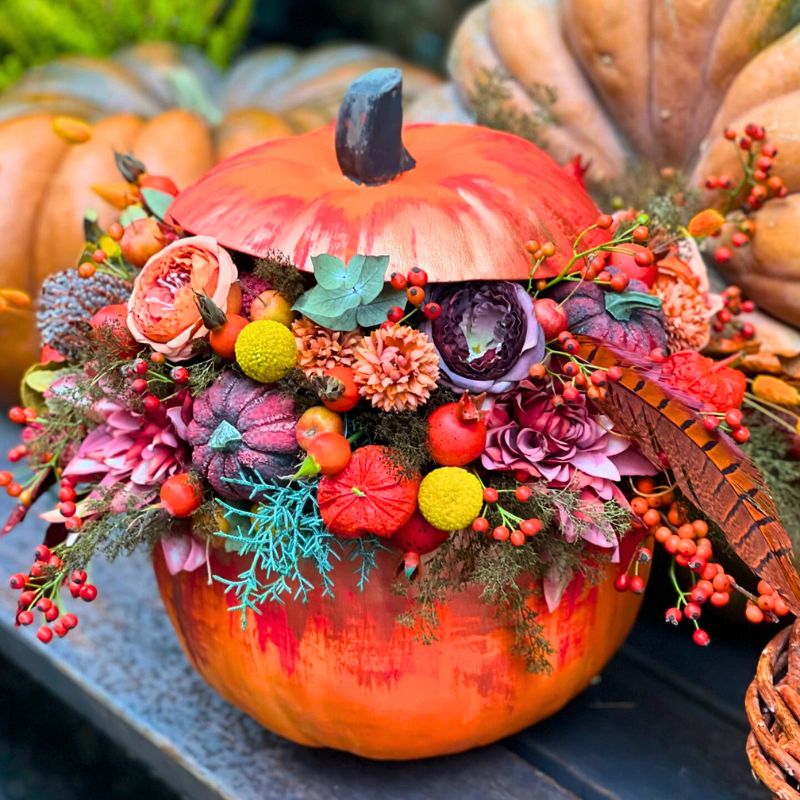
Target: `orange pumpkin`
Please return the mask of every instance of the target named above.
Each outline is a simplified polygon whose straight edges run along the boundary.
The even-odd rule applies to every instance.
[[[587,586],[579,576],[569,586],[558,609],[549,614],[539,600],[531,601],[554,652],[551,674],[528,673],[521,658],[510,655],[515,633],[496,619],[495,610],[480,599],[478,587],[452,596],[439,609],[438,640],[424,645],[414,631],[395,621],[411,602],[393,593],[391,585],[398,554],[379,552],[377,569],[361,592],[351,563],[339,560],[334,567],[335,599],[313,592],[308,603],[266,604],[259,615],[249,612],[247,628],[242,630],[238,615],[227,610],[234,602],[217,582],[209,584],[205,569],[170,576],[159,547],[155,556],[155,570],[164,604],[190,662],[222,696],[272,731],[306,746],[337,748],[376,759],[409,759],[452,753],[487,744],[522,729],[558,711],[596,676],[627,636],[642,598],[614,590],[615,567],[599,585]],[[233,579],[247,568],[244,559],[213,548],[210,553],[213,574]]]
[[[630,158],[688,169],[698,185],[707,174],[740,174],[735,149],[720,137],[725,126],[741,131],[750,120],[766,127],[770,141],[780,149],[776,166],[791,193],[800,191],[800,145],[796,136],[800,120],[800,3],[781,0],[681,0],[629,3],[601,0],[487,0],[469,12],[455,34],[448,59],[453,84],[433,90],[412,108],[409,117],[417,121],[464,120],[476,117],[474,103],[490,74],[504,78],[506,117],[511,126],[542,114],[542,86],[553,88],[556,97],[549,120],[540,133],[555,159],[565,162],[580,152],[589,162],[588,180],[599,186],[622,175]],[[752,247],[740,248],[724,271],[766,310],[795,325],[800,319],[800,199],[792,195],[784,201],[772,200],[754,215],[758,231]]]
[[[0,97],[0,166],[4,201],[0,209],[0,288],[17,287],[35,296],[44,276],[75,264],[83,245],[81,220],[86,209],[96,209],[104,226],[118,213],[92,191],[91,185],[119,181],[112,151],[132,152],[145,163],[151,173],[169,175],[180,188],[199,178],[218,160],[253,145],[324,124],[334,117],[344,87],[366,68],[396,63],[396,58],[368,46],[346,45],[320,48],[304,55],[285,47],[272,47],[244,56],[223,75],[197,51],[163,43],[147,43],[124,50],[109,60],[70,56],[32,69],[11,89]],[[6,345],[0,372],[0,398],[10,404],[17,397],[19,376],[39,355],[31,315],[0,313],[0,337]],[[61,125],[60,114],[78,117],[91,123],[89,141],[71,144],[62,136],[75,127]],[[411,67],[409,74],[411,95],[438,82],[431,74]]]

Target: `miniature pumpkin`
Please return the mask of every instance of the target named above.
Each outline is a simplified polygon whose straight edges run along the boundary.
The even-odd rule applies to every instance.
[[[500,108],[494,119],[502,117],[511,129],[536,117],[545,122],[537,129],[550,154],[564,164],[580,152],[588,164],[587,180],[598,188],[625,174],[630,157],[693,171],[693,182],[699,184],[707,174],[740,174],[733,146],[719,139],[726,125],[741,132],[748,121],[766,126],[770,142],[780,150],[776,166],[791,193],[800,190],[800,155],[796,132],[800,123],[800,3],[780,0],[725,0],[618,3],[596,0],[487,0],[468,12],[455,34],[448,59],[453,84],[433,90],[410,109],[410,118],[416,121],[465,121],[481,117],[491,76],[500,79],[506,98],[494,97]],[[791,196],[783,201],[770,201],[755,216],[758,231],[752,247],[742,248],[722,270],[764,308],[795,325],[800,318],[800,247],[795,232],[800,225],[800,200]],[[548,110],[542,86],[551,88],[556,100]]]
[[[375,759],[412,759],[462,751],[506,737],[558,711],[597,676],[631,630],[642,596],[616,591],[613,584],[618,567],[609,568],[606,579],[589,586],[580,576],[572,581],[556,610],[549,613],[542,599],[532,597],[529,604],[554,651],[552,673],[527,673],[523,659],[509,654],[515,640],[512,627],[498,619],[495,609],[481,599],[479,586],[447,597],[437,608],[436,640],[425,645],[420,630],[399,625],[396,617],[409,610],[411,601],[393,591],[391,577],[399,560],[398,551],[377,551],[376,572],[361,591],[353,564],[346,559],[334,561],[330,575],[336,587],[332,597],[313,590],[308,602],[265,603],[258,614],[248,611],[246,629],[232,623],[229,608],[236,601],[215,581],[209,584],[205,569],[169,575],[161,548],[155,548],[155,569],[164,604],[190,662],[218,693],[272,731],[304,746],[337,748]],[[212,548],[209,552],[210,571],[221,578],[234,580],[249,567],[247,559]]]
[[[81,220],[86,209],[97,209],[101,225],[110,223],[118,212],[92,192],[91,185],[120,181],[112,151],[133,152],[155,174],[164,173],[181,188],[200,177],[219,159],[262,142],[326,124],[335,116],[341,94],[353,77],[372,67],[397,63],[397,59],[377,49],[361,45],[327,46],[302,54],[280,45],[246,54],[223,75],[198,51],[165,43],[146,43],[122,50],[112,58],[66,57],[34,68],[0,98],[0,164],[4,201],[0,209],[0,288],[16,287],[35,297],[44,276],[75,264],[83,246]],[[38,354],[32,316],[0,313],[0,336],[6,345],[0,376],[0,397],[10,404],[16,398],[19,377]],[[61,114],[75,116],[91,122],[91,137],[82,143],[69,143],[54,131]],[[439,81],[421,69],[407,68],[410,95]]]
[[[188,427],[187,438],[193,448],[192,461],[194,469],[203,475],[218,495],[230,499],[251,499],[250,490],[230,482],[253,471],[266,481],[292,474],[298,449],[295,433],[297,419],[292,398],[274,389],[226,371],[194,401],[193,418]]]
[[[335,535],[346,538],[354,538],[372,533],[382,537],[391,536],[409,520],[417,505],[417,494],[420,480],[418,475],[404,476],[401,467],[392,460],[391,453],[383,446],[369,445],[355,451],[344,470],[333,476],[324,476],[318,485],[317,498],[320,514],[327,529]]]
[[[569,330],[576,335],[587,335],[626,351],[647,355],[658,347],[667,353],[667,337],[659,299],[647,293],[647,286],[636,279],[628,284],[629,291],[621,293],[606,292],[595,283],[583,282],[576,288],[567,281],[555,287],[552,294],[553,298],[563,303],[569,319]]]
[[[300,137],[270,142],[226,160],[181,194],[170,207],[171,218],[189,232],[204,231],[230,249],[261,257],[277,251],[286,255],[299,269],[312,270],[311,256],[326,253],[346,261],[353,253],[389,254],[387,273],[423,266],[431,281],[528,279],[531,263],[524,246],[528,240],[553,241],[557,252],[546,265],[556,271],[569,259],[576,234],[593,224],[599,212],[586,192],[535,145],[509,134],[464,125],[414,125],[403,128],[400,93],[401,77],[398,70],[375,70],[352,84],[341,109],[335,134],[329,127]],[[587,246],[602,241],[608,234],[595,228],[583,238]]]

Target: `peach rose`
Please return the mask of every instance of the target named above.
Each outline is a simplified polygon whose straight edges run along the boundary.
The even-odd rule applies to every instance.
[[[135,339],[174,360],[184,360],[192,356],[194,340],[203,338],[208,334],[200,315],[194,293],[206,294],[221,308],[226,309],[228,296],[238,277],[237,269],[229,254],[211,236],[196,236],[174,241],[148,260],[136,278],[128,305],[127,325]]]

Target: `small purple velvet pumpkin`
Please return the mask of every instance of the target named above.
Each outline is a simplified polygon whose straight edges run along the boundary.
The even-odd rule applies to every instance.
[[[219,496],[229,499],[251,499],[248,488],[229,482],[256,472],[263,480],[270,480],[293,473],[298,449],[295,433],[297,419],[292,398],[286,394],[227,371],[194,401],[193,418],[188,427],[188,441],[193,447],[192,462],[195,469],[204,477]]]
[[[575,335],[586,335],[629,352],[647,355],[658,347],[667,353],[667,340],[664,318],[659,298],[649,294],[647,286],[638,280],[630,280],[627,292],[619,293],[604,290],[596,284],[584,281],[576,288],[574,283],[567,281],[555,286],[551,296],[562,303],[568,317],[569,330]]]

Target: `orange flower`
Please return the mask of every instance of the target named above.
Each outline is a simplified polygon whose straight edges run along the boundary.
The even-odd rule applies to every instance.
[[[718,210],[711,208],[707,208],[693,216],[688,225],[688,231],[694,237],[704,237],[712,235],[720,230],[725,222],[725,217]]]
[[[218,307],[226,308],[228,295],[238,276],[237,269],[229,254],[211,236],[196,236],[173,242],[149,259],[135,280],[128,306],[128,327],[136,340],[175,360],[183,360],[192,356],[194,340],[202,338],[208,334],[199,312],[194,293],[206,294]]]

